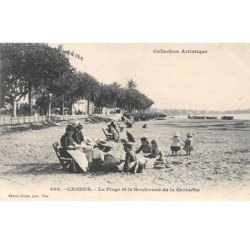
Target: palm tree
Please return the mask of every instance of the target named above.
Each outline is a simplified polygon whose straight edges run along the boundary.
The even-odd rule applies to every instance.
[[[127,88],[130,89],[136,89],[137,88],[137,84],[134,80],[130,79],[127,83]]]

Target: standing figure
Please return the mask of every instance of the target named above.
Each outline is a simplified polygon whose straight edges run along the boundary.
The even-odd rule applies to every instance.
[[[175,133],[173,138],[170,139],[172,139],[172,143],[170,148],[172,152],[172,156],[175,155],[177,155],[177,152],[181,150],[181,141],[180,137],[181,135],[177,132]]]
[[[186,138],[185,144],[183,150],[186,151],[186,155],[191,155],[191,151],[193,150],[193,139],[192,141],[193,135],[190,133],[187,134],[187,140]]]

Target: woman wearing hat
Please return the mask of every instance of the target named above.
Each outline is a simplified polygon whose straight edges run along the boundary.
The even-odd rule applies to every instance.
[[[119,133],[115,124],[114,121],[110,121],[112,122],[107,126],[107,131],[112,134],[113,140],[118,141],[119,137]]]
[[[73,136],[75,131],[75,127],[71,125],[69,125],[66,127],[66,131],[65,134],[61,137],[60,141],[61,145],[61,154],[66,157],[69,155],[66,150],[70,150],[75,149],[77,148],[76,143],[73,138]]]
[[[81,123],[78,123],[75,127],[75,131],[73,137],[73,139],[77,142],[75,143],[80,144],[84,141],[84,137],[82,132],[83,126]]]
[[[61,156],[69,158],[73,158],[75,162],[75,168],[71,169],[72,168],[68,169],[72,172],[82,172],[82,170],[79,166],[77,162],[75,160],[67,151],[68,150],[74,150],[78,149],[77,143],[74,141],[73,136],[75,131],[75,127],[73,125],[69,125],[66,127],[66,131],[65,134],[61,137],[60,142],[61,143],[60,154]]]
[[[181,142],[182,142],[180,138],[181,135],[177,132],[175,133],[173,138],[170,139],[172,139],[172,143],[170,148],[172,152],[172,156],[175,155],[177,155],[177,152],[181,150]]]
[[[90,166],[90,171],[97,172],[101,171],[108,172],[118,171],[118,169],[114,157],[109,153],[112,148],[108,143],[101,139],[97,139],[96,141],[96,145],[94,147],[92,154],[92,163]]]

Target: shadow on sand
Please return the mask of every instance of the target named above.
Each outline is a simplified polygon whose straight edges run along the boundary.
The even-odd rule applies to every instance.
[[[108,172],[102,171],[94,172],[82,173],[84,172],[78,173],[80,172],[74,173],[70,172],[68,169],[62,168],[60,164],[58,163],[30,163],[28,164],[21,164],[9,165],[10,169],[4,172],[2,172],[2,175],[10,176],[11,175],[18,175],[22,176],[29,175],[36,175],[34,176],[43,175],[60,175],[75,174],[80,175],[84,174],[84,175],[88,174],[91,176],[100,176],[104,175],[117,174],[117,172]]]
[[[14,167],[3,173],[1,174],[10,175],[57,175],[70,173],[67,170],[63,169],[59,163],[34,163],[31,163],[27,164],[23,164],[13,165],[9,167]]]

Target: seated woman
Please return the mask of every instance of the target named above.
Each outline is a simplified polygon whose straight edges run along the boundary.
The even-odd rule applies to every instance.
[[[167,164],[167,162],[163,153],[162,149],[160,148],[155,140],[152,140],[151,143],[152,150],[150,155],[147,156],[150,158],[156,158],[155,162],[154,163],[154,168],[164,168]]]
[[[119,139],[119,134],[118,129],[117,129],[115,124],[113,120],[107,127],[107,131],[112,134],[113,140],[118,141]]]
[[[61,137],[60,142],[61,143],[60,154],[61,156],[69,158],[73,158],[75,163],[75,167],[71,166],[70,171],[71,172],[82,172],[82,169],[72,156],[66,151],[71,150],[77,150],[78,148],[78,146],[76,142],[74,141],[73,136],[75,131],[75,127],[72,125],[68,125],[66,128],[66,130],[65,134]]]
[[[116,162],[114,158],[110,153],[110,150],[113,148],[107,144],[104,140],[97,140],[93,150],[92,153],[92,162],[90,166],[90,171],[95,172],[103,171],[106,172],[116,172],[120,170],[117,167]]]
[[[82,132],[83,126],[81,123],[78,123],[75,128],[75,132],[73,136],[73,138],[77,144],[81,144],[84,140],[84,137]]]
[[[75,127],[71,125],[69,125],[66,127],[66,131],[65,134],[61,137],[60,141],[61,145],[60,154],[64,157],[70,157],[70,156],[67,151],[68,150],[76,149],[77,147],[75,140],[74,141],[73,136],[75,132]]]
[[[127,127],[128,128],[132,128],[133,122],[133,121],[123,116],[122,115],[121,119],[125,124]]]
[[[146,137],[142,137],[141,140],[141,146],[134,152],[137,154],[141,152],[141,151],[145,154],[150,154],[152,153],[152,149],[150,144],[147,138]]]

